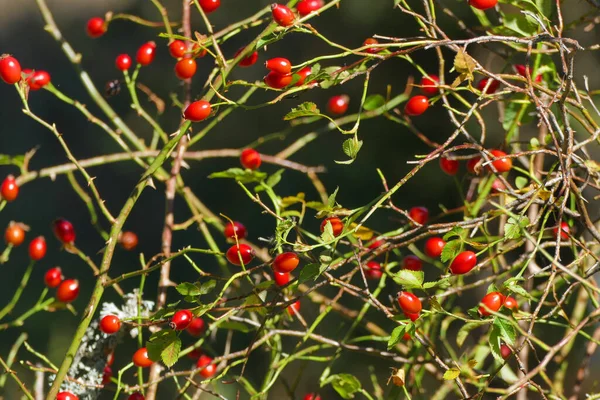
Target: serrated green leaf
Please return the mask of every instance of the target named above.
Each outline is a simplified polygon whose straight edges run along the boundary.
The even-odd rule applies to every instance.
[[[407,289],[416,288],[421,288],[424,280],[424,275],[423,271],[415,271],[404,269],[396,273],[391,274],[391,275],[395,282]]]
[[[368,111],[376,109],[384,105],[385,103],[385,99],[382,95],[378,94],[373,94],[375,95],[370,95],[366,98],[364,103],[363,106],[364,110]]]
[[[423,283],[422,288],[425,289],[429,289],[436,288],[445,289],[451,286],[451,281],[449,277],[443,277],[443,278],[437,281]]]
[[[164,348],[161,353],[161,359],[164,364],[169,368],[173,366],[177,362],[181,348],[182,343],[178,336],[176,339],[169,343]]]
[[[516,239],[520,238],[525,227],[529,226],[529,219],[526,217],[520,217],[519,220],[516,220],[512,217],[510,217],[505,225],[504,238],[507,239]]]
[[[458,239],[447,242],[442,251],[441,258],[441,262],[446,262],[455,258],[459,254],[462,249],[462,240]]]
[[[162,360],[166,366],[171,367],[176,362],[181,346],[181,341],[174,330],[161,330],[151,335],[146,345],[149,358],[154,361]]]
[[[459,377],[461,372],[460,371],[459,369],[455,368],[451,368],[448,370],[444,372],[443,379],[446,380],[453,380]]]
[[[244,183],[259,182],[263,180],[267,177],[267,173],[247,169],[245,170],[238,168],[231,168],[227,170],[213,173],[208,177],[212,179],[217,178],[229,178]]]
[[[515,343],[516,335],[516,330],[511,322],[499,317],[495,317],[493,324],[493,330],[497,330],[499,335],[503,341],[512,347],[514,347]]]
[[[289,113],[284,116],[283,120],[291,120],[302,117],[315,116],[322,116],[319,109],[315,103],[311,102],[305,102],[292,109]]]
[[[453,237],[456,237],[463,238],[466,236],[467,232],[464,228],[456,226],[455,226],[448,232],[442,238],[446,241]]]
[[[315,278],[319,276],[319,272],[320,268],[319,264],[313,263],[303,266],[299,276],[298,279],[299,284],[301,284],[310,280],[314,280]]]
[[[405,333],[409,333],[410,331],[410,326],[413,324],[406,324],[404,325],[400,325],[395,328],[394,329],[391,334],[388,340],[387,347],[388,351],[389,350],[396,346],[400,341],[403,337]]]
[[[529,299],[535,300],[535,299],[529,292],[519,285],[517,284],[508,284],[508,286],[505,282],[504,286],[505,288],[514,293]]]
[[[186,296],[196,296],[200,294],[200,289],[195,283],[183,282],[176,286],[176,289],[181,295]]]
[[[331,384],[335,391],[344,399],[350,399],[354,398],[355,393],[361,390],[361,383],[357,378],[350,374],[343,373],[329,376],[326,380],[321,383],[321,387]]]
[[[321,240],[324,242],[330,242],[334,240],[335,239],[335,235],[334,235],[332,226],[330,221],[328,220],[325,225],[323,231],[321,235]]]
[[[539,28],[538,24],[533,19],[529,17],[524,14],[509,13],[505,13],[503,21],[505,27],[513,31],[526,37],[533,36],[538,32]]]

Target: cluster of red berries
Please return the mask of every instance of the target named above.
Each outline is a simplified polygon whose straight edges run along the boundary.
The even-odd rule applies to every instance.
[[[508,157],[506,152],[498,149],[487,150],[489,154],[488,157],[492,159],[491,163],[487,167],[488,170],[493,172],[493,170],[499,173],[509,172],[512,168],[512,159]],[[441,170],[448,175],[453,176],[458,173],[460,164],[459,161],[446,156],[441,156],[439,162]],[[469,159],[466,165],[468,172],[475,175],[479,174],[482,161],[482,157],[476,156]]]
[[[271,88],[276,89],[282,89],[288,87],[294,80],[295,75],[297,78],[293,86],[301,86],[305,84],[306,79],[311,73],[311,67],[307,66],[299,70],[294,74],[292,74],[292,64],[288,59],[281,57],[277,57],[268,60],[265,64],[266,68],[270,71],[264,78],[265,84]]]
[[[484,78],[479,81],[477,85],[477,89],[485,94],[492,94],[496,92],[500,86],[500,82],[492,78]],[[522,64],[515,64],[514,67],[516,73],[522,77],[526,77],[529,69],[529,67]],[[543,79],[542,73],[535,76],[535,83],[541,83]]]
[[[50,74],[46,71],[42,70],[22,69],[20,64],[16,58],[6,55],[0,56],[0,77],[6,84],[14,84],[20,81],[23,75],[31,91],[36,91],[41,89],[50,83],[51,79]],[[3,196],[7,201],[12,201],[7,198]]]
[[[434,96],[439,94],[439,76],[432,74],[422,77],[420,84],[420,89],[423,94],[421,95],[416,95],[410,98],[405,105],[404,111],[407,116],[418,116],[424,113],[429,108],[430,104],[429,100],[427,96]]]
[[[504,296],[502,293],[493,291],[489,293],[484,296],[480,303],[480,306],[478,310],[479,313],[483,318],[499,311],[502,306],[513,311],[518,311],[518,304],[516,300],[512,297],[508,296]]]

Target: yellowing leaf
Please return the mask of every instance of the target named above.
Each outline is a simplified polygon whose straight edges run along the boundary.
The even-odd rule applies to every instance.
[[[456,87],[461,84],[464,80],[471,82],[474,78],[473,73],[477,65],[476,61],[463,50],[463,49],[459,49],[455,57],[454,62],[454,70],[460,74],[454,81],[451,86]]]
[[[374,232],[368,228],[363,226],[360,226],[356,232],[355,231],[354,236],[364,241],[368,241],[369,240],[374,236]],[[353,223],[349,225],[351,229],[353,229],[359,224]]]
[[[459,377],[460,373],[460,370],[456,368],[451,368],[444,373],[443,378],[445,380],[453,380]]]

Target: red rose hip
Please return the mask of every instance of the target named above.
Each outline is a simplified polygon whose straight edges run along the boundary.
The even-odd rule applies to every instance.
[[[457,255],[450,265],[450,270],[452,274],[458,275],[465,274],[471,271],[477,263],[477,258],[475,253],[471,251],[463,251]]]
[[[117,316],[113,315],[106,315],[101,319],[100,324],[100,330],[106,334],[113,334],[119,331],[121,326],[121,321]]]
[[[409,217],[414,221],[420,225],[423,225],[427,223],[429,215],[428,209],[426,207],[418,206],[419,207],[414,207],[409,210]]]
[[[115,64],[118,70],[124,71],[128,70],[131,66],[132,65],[132,61],[131,57],[127,54],[121,54],[116,58],[115,63]]]
[[[193,313],[189,310],[179,310],[173,315],[169,323],[170,328],[176,330],[183,330],[187,328],[190,324],[193,319]]]
[[[35,91],[39,90],[50,83],[51,79],[50,75],[47,71],[39,70],[33,73],[32,75],[27,78],[27,82],[30,88],[30,90]]]
[[[238,245],[234,245],[229,248],[226,254],[228,261],[233,264],[239,266],[248,264],[253,260],[254,256],[254,252],[251,247],[245,244],[240,244]]]
[[[134,232],[128,231],[124,231],[119,237],[119,242],[122,248],[128,251],[130,251],[136,248],[138,244],[138,236]]]
[[[501,356],[504,360],[508,359],[511,355],[512,354],[512,350],[505,344],[503,344],[500,346],[500,350]]]
[[[484,296],[480,303],[478,311],[480,315],[484,317],[487,316],[492,315],[492,312],[497,312],[502,306],[504,301],[504,297],[501,293],[497,292],[490,292]]]
[[[139,392],[135,392],[129,396],[127,400],[145,400],[145,398],[143,394]]]
[[[12,245],[10,246],[16,247],[21,245],[25,239],[25,232],[24,225],[20,223],[11,222],[6,229],[4,238],[6,243]]]
[[[4,180],[0,188],[0,194],[5,201],[10,202],[15,201],[19,193],[19,187],[16,182],[14,175],[8,175]]]
[[[425,254],[432,258],[437,258],[441,256],[444,247],[446,243],[442,238],[436,237],[431,237],[426,241],[424,249]]]
[[[70,392],[66,391],[62,391],[57,394],[56,400],[79,400],[79,397],[75,395]]]
[[[169,52],[173,58],[180,58],[184,56],[186,52],[187,48],[186,43],[181,40],[175,40],[169,44]]]
[[[448,175],[453,176],[457,174],[459,169],[459,161],[457,160],[450,159],[444,156],[441,156],[439,161],[441,170]]]
[[[418,116],[424,113],[429,107],[429,101],[427,97],[422,95],[418,95],[409,99],[405,106],[404,110],[407,115],[412,116]]]
[[[512,167],[512,159],[504,156],[508,154],[503,151],[495,149],[490,151],[491,155],[496,159],[491,163],[498,173],[502,173],[510,171]]]
[[[498,0],[469,0],[469,5],[473,7],[474,8],[481,10],[486,10],[492,8],[497,4]]]
[[[199,3],[202,9],[205,13],[210,13],[215,11],[219,8],[221,4],[221,0],[199,0]]]
[[[272,14],[274,21],[279,25],[285,27],[291,26],[294,22],[295,17],[291,9],[284,5],[273,3],[271,6]]]
[[[438,94],[439,90],[437,86],[439,83],[439,78],[437,75],[429,74],[431,75],[422,77],[421,82],[421,92],[425,95],[430,96],[434,96]]]
[[[47,248],[46,240],[43,236],[39,236],[31,241],[29,245],[29,254],[31,259],[36,261],[41,260],[45,256]]]
[[[305,16],[319,9],[324,6],[323,0],[301,0],[296,6],[296,8],[298,12],[301,16]]]
[[[500,82],[494,79],[490,78],[484,78],[478,82],[477,87],[479,91],[484,92],[484,94],[491,94],[495,93],[498,89],[500,85]],[[488,86],[488,81],[490,81],[491,79],[491,81]],[[487,85],[487,90],[486,88]]]
[[[275,259],[273,263],[273,268],[275,272],[284,273],[288,273],[294,270],[299,264],[300,260],[297,254],[293,252],[286,252],[278,255]]]
[[[333,115],[343,115],[347,111],[349,104],[350,98],[346,95],[338,95],[330,98],[327,105],[328,112]]]
[[[74,242],[76,237],[75,231],[73,226],[70,222],[65,219],[61,219],[54,220],[53,227],[53,231],[55,235],[58,240],[65,244],[70,244]]]
[[[86,30],[87,34],[92,38],[97,38],[103,35],[106,31],[106,24],[103,18],[98,17],[94,17],[89,19],[87,23]]]
[[[57,300],[63,303],[70,303],[74,301],[78,296],[80,289],[78,281],[73,279],[68,279],[61,282],[57,289],[56,296]]]
[[[153,363],[153,361],[149,358],[148,354],[147,349],[146,347],[142,347],[135,352],[132,358],[132,360],[135,366],[145,368],[150,367]]]
[[[196,364],[197,368],[201,368],[200,375],[206,379],[210,378],[215,375],[217,366],[211,362],[214,360],[210,357],[205,355],[201,355],[198,360]]]
[[[156,44],[153,42],[149,42],[142,45],[138,50],[136,54],[136,62],[143,66],[146,66],[152,63],[155,57],[156,49]]]
[[[324,232],[328,222],[331,224],[333,235],[337,237],[338,236],[343,232],[344,226],[343,222],[338,218],[336,217],[331,217],[324,219],[320,226],[321,233],[322,232]]]
[[[200,336],[205,329],[205,323],[203,319],[199,317],[194,317],[189,324],[186,329],[186,330],[190,335],[195,336]]]
[[[251,170],[255,170],[259,168],[261,164],[261,159],[260,155],[256,150],[252,149],[244,149],[241,154],[240,161],[243,167]]]
[[[560,237],[563,240],[569,240],[570,228],[567,222],[563,221],[562,221],[560,225]],[[554,238],[557,238],[559,234],[559,228],[555,227],[554,229],[553,227],[553,234]]]
[[[235,239],[236,235],[237,235],[238,240],[243,239],[247,236],[247,230],[245,226],[240,222],[234,221],[235,222],[230,222],[225,226],[224,231],[224,236],[229,239]]]
[[[282,89],[290,85],[293,79],[293,74],[282,74],[272,71],[265,76],[264,81],[266,85],[272,88],[277,89]]]
[[[177,77],[182,80],[188,79],[192,78],[195,74],[197,69],[197,65],[195,60],[191,58],[183,58],[176,63],[174,70]]]
[[[421,271],[422,269],[422,263],[420,259],[417,256],[413,255],[408,255],[403,259],[402,268],[405,269],[415,271]]]
[[[11,56],[0,57],[0,77],[5,83],[9,84],[13,84],[19,82],[21,78],[21,74],[22,70],[18,60]]]
[[[254,65],[258,59],[258,53],[259,52],[255,51],[245,57],[241,59],[238,65],[242,67],[248,67]],[[241,47],[235,54],[234,57],[236,57],[241,53],[244,48],[245,47]]]
[[[310,75],[312,71],[311,67],[307,66],[295,73],[299,76],[299,78],[297,82],[296,82],[294,86],[298,87],[304,85],[305,83],[306,78]]]
[[[277,286],[283,286],[290,282],[290,274],[287,272],[275,272],[274,270],[274,280]]]
[[[285,58],[281,57],[275,57],[277,58],[269,59],[266,63],[266,68],[274,72],[281,74],[290,74],[292,66],[289,60]]]
[[[508,296],[507,295],[504,301],[503,306],[513,311],[517,311],[518,309],[518,304],[515,298]]]
[[[45,273],[44,277],[44,281],[45,285],[49,288],[54,288],[59,286],[63,279],[61,268],[57,267],[53,267],[55,268],[51,268]]]
[[[205,120],[210,115],[212,108],[210,103],[204,100],[200,100],[192,103],[188,106],[184,112],[184,118],[191,121],[195,122],[199,122]]]
[[[422,304],[419,298],[412,293],[408,292],[400,292],[398,295],[398,302],[402,310],[406,313],[415,314],[419,314],[422,309]]]
[[[366,268],[364,269],[365,275],[368,279],[376,280],[380,279],[383,274],[382,272],[380,263],[374,261],[370,261],[366,263]]]

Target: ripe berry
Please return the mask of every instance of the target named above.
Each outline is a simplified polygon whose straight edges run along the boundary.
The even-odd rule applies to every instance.
[[[254,253],[253,249],[249,246],[245,244],[240,244],[238,245],[234,245],[229,248],[226,254],[228,261],[233,264],[239,266],[244,265],[248,265],[252,261],[254,257]]]
[[[88,35],[92,38],[97,38],[101,36],[106,32],[107,28],[104,19],[98,17],[94,17],[88,20],[86,30]]]
[[[490,8],[492,8],[497,4],[498,0],[469,0],[469,5],[477,9],[482,10],[486,10]]]
[[[252,149],[244,149],[241,153],[240,159],[241,165],[245,168],[249,169],[254,170],[258,169],[261,164],[261,159],[260,155],[256,150]]]
[[[475,253],[471,251],[463,251],[457,255],[450,265],[450,270],[452,274],[458,275],[465,274],[472,270],[477,263],[477,258]]]
[[[192,48],[192,56],[199,58],[203,58],[208,52],[206,48],[200,46],[199,44],[195,43]]]
[[[145,400],[145,396],[141,393],[140,392],[136,392],[132,394],[128,397],[128,400]]]
[[[382,274],[381,267],[380,263],[374,261],[371,261],[367,262],[366,267],[364,271],[365,272],[365,276],[369,279],[376,280],[381,278]]]
[[[499,158],[491,163],[498,173],[502,173],[510,171],[512,167],[512,158],[500,158],[507,155],[504,151],[493,149],[495,150],[490,150],[490,152],[494,158]]]
[[[295,17],[291,9],[284,5],[274,3],[271,5],[273,20],[279,25],[285,27],[292,25],[294,22]]]
[[[429,105],[429,101],[427,97],[422,95],[417,95],[409,99],[405,106],[404,110],[407,115],[412,116],[417,116],[422,114],[428,109]]]
[[[3,199],[8,202],[12,202],[17,198],[19,191],[19,187],[16,182],[14,175],[8,175],[4,180],[0,188],[0,193]]]
[[[439,90],[437,86],[439,83],[439,78],[437,75],[429,74],[429,76],[422,77],[421,82],[421,91],[424,95],[433,96],[438,94]]]
[[[186,44],[183,41],[179,40],[175,40],[169,44],[169,51],[172,57],[176,58],[180,58],[183,57],[186,52],[187,48]]]
[[[502,358],[506,360],[507,359],[511,356],[512,352],[512,351],[506,344],[502,344],[500,347],[500,351]]]
[[[80,289],[78,281],[73,279],[66,279],[68,280],[63,280],[60,284],[57,289],[56,296],[57,300],[63,303],[70,303],[74,301],[78,296]]]
[[[506,190],[506,187],[502,181],[498,178],[494,180],[494,181],[492,184],[492,192],[497,193]]]
[[[198,349],[194,349],[189,353],[187,354],[188,358],[197,361],[199,358],[203,353]]]
[[[298,87],[304,85],[306,78],[310,75],[312,71],[311,67],[307,66],[295,73],[300,76],[299,77],[298,81],[294,85]]]
[[[321,400],[321,397],[317,394],[310,393],[306,395],[305,396],[303,400]]]
[[[453,176],[457,174],[459,169],[459,162],[460,161],[447,158],[445,156],[441,156],[439,161],[441,170],[448,175]]]
[[[21,78],[21,67],[18,61],[14,57],[10,56],[0,57],[0,77],[5,83],[9,84],[13,84],[19,82]]]
[[[483,78],[477,85],[478,90],[483,92],[486,94],[492,94],[496,92],[500,85],[500,82],[491,78]],[[489,84],[486,82],[491,79],[491,82],[488,87],[484,92],[485,87]]]
[[[415,321],[419,318],[420,314],[419,313],[415,313],[403,312],[406,317],[410,319],[410,320],[414,322]]]
[[[189,334],[193,336],[197,336],[201,335],[205,328],[205,324],[202,318],[198,317],[194,317],[189,324],[186,329]]]
[[[290,282],[290,274],[287,272],[278,272],[274,271],[274,280],[278,287],[279,286],[283,286]]]
[[[342,232],[344,228],[344,224],[343,223],[339,218],[335,217],[329,217],[322,221],[320,228],[321,232],[324,232],[326,226],[328,221],[330,223],[332,228],[333,234],[335,237],[339,236]]]
[[[436,237],[430,237],[426,242],[424,247],[424,251],[429,257],[434,258],[439,258],[442,253],[444,247],[446,243],[442,238]]]
[[[254,65],[258,59],[258,52],[254,51],[242,59],[240,61],[238,65],[242,67],[248,67]],[[238,56],[242,51],[245,47],[242,47],[235,53],[234,58]]]
[[[381,47],[377,47],[373,46],[372,47],[368,47],[365,51],[367,53],[372,54],[376,54],[383,50]],[[376,45],[380,43],[374,38],[368,38],[363,42],[363,46],[364,46]]]
[[[477,175],[479,174],[479,164],[481,159],[482,158],[477,156],[468,160],[466,167],[467,167],[467,171],[472,174]]]
[[[428,209],[425,207],[417,206],[419,207],[414,207],[409,210],[409,217],[414,221],[420,225],[423,225],[427,223],[429,215]]]
[[[101,319],[100,324],[100,330],[107,334],[113,334],[119,331],[121,326],[121,321],[117,316],[113,315],[106,315]]]
[[[560,236],[562,240],[569,240],[570,228],[567,222],[563,221],[562,221],[560,225]],[[553,228],[553,234],[554,238],[557,238],[559,231],[558,227],[554,227],[556,228]]]
[[[205,355],[201,355],[196,364],[197,368],[202,368],[199,372],[201,376],[207,379],[215,375],[217,366],[211,362],[214,360],[210,357]]]
[[[370,243],[368,246],[369,249],[375,249],[385,244],[385,241],[383,239],[379,239]]]
[[[192,103],[188,106],[184,112],[184,118],[194,122],[198,122],[202,121],[207,118],[210,114],[212,109],[211,104],[207,101],[203,100],[199,100]]]
[[[134,250],[138,243],[138,238],[136,234],[134,232],[128,231],[124,231],[119,237],[119,242],[122,247],[126,250],[129,251]]]
[[[109,366],[105,366],[103,371],[102,384],[103,385],[107,385],[111,382],[112,374],[112,370]]]
[[[345,95],[337,95],[330,98],[328,102],[327,107],[329,113],[335,115],[340,115],[344,114],[347,110],[349,105],[349,100],[350,100],[349,96]]]
[[[523,77],[526,77],[527,75],[527,71],[529,68],[524,65],[520,64],[518,64],[514,66],[517,73]],[[543,78],[541,74],[539,74],[535,77],[535,81],[538,83],[541,83]]]
[[[25,232],[24,225],[19,223],[11,222],[5,231],[5,239],[6,243],[16,247],[22,244],[25,238]]]
[[[421,271],[422,269],[422,262],[417,256],[413,255],[407,255],[403,260],[402,268],[405,269],[415,271]]]
[[[192,78],[195,74],[197,69],[197,64],[193,58],[183,58],[176,63],[174,70],[177,77],[182,80],[188,79]]]
[[[403,340],[406,341],[411,340],[411,336],[410,333],[406,332],[408,333],[404,333],[403,336]]]
[[[51,79],[50,74],[47,72],[42,70],[38,70],[31,75],[27,78],[27,82],[30,88],[30,90],[35,91],[42,89],[45,86],[50,83]]]
[[[39,236],[31,241],[29,245],[29,254],[31,259],[37,261],[43,258],[46,254],[47,246],[44,236]]]
[[[408,292],[400,292],[398,295],[398,302],[401,308],[405,313],[414,314],[419,314],[422,309],[422,305],[420,299],[412,293]]]
[[[230,222],[225,226],[224,231],[224,236],[229,239],[235,239],[236,234],[238,239],[238,240],[243,239],[247,236],[247,232],[246,227],[241,223],[236,221],[234,222]]]
[[[293,271],[299,264],[300,260],[297,254],[293,252],[286,252],[278,255],[275,259],[273,263],[273,268],[275,272],[285,273]]]
[[[54,288],[58,286],[59,286],[63,279],[62,272],[60,268],[58,267],[53,267],[55,268],[50,268],[45,274],[44,279],[45,285],[49,288]]]
[[[199,3],[201,7],[205,13],[210,13],[216,10],[220,7],[221,1],[222,0],[199,0]]]
[[[290,85],[293,79],[293,74],[280,74],[276,72],[272,71],[265,76],[264,81],[266,85],[272,88],[277,89],[282,89]]]
[[[147,349],[146,347],[142,347],[135,352],[132,358],[133,363],[138,367],[146,368],[151,366],[154,362],[149,358],[148,354]]]
[[[169,324],[170,328],[176,330],[183,330],[187,328],[190,324],[193,318],[193,313],[189,310],[179,310],[173,315]]]
[[[288,59],[281,57],[277,57],[268,60],[265,64],[267,69],[283,75],[290,74],[292,66],[290,61]]]
[[[490,292],[484,296],[480,303],[480,306],[478,310],[480,315],[484,317],[492,314],[492,312],[497,312],[501,308],[504,301],[504,297],[501,293],[497,292]]]
[[[121,54],[116,58],[115,63],[115,64],[118,70],[124,71],[128,70],[131,66],[132,65],[132,61],[131,57],[127,54]]]
[[[287,307],[287,311],[290,316],[292,316],[299,312],[300,310],[300,302],[299,300]]]
[[[136,61],[141,65],[146,66],[152,63],[154,59],[156,51],[156,44],[153,42],[148,42],[139,47],[136,56]]]
[[[314,11],[316,11],[322,7],[324,6],[323,0],[302,0],[297,4],[296,8],[298,12],[301,16],[305,16],[309,14]]]
[[[65,219],[61,219],[54,220],[53,226],[53,230],[55,235],[58,240],[65,244],[69,244],[75,241],[76,236],[73,225]]]
[[[507,296],[506,297],[503,306],[511,310],[516,311],[518,310],[518,305],[517,301],[513,297]]]
[[[57,393],[57,395],[56,400],[79,400],[79,397],[75,395],[70,392],[64,391]]]

